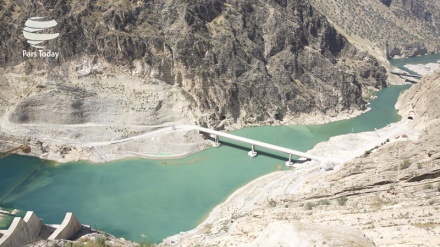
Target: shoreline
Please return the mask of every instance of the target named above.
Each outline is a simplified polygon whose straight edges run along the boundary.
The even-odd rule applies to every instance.
[[[393,60],[408,59],[410,58],[421,57],[429,55],[439,55],[440,53],[440,51],[434,52],[436,51],[430,51],[432,52],[427,52],[423,54],[421,54],[414,56],[409,56],[401,55],[403,56],[397,55],[393,56],[390,60],[387,61]]]
[[[108,162],[122,160],[128,158],[141,158],[154,160],[173,159],[183,158],[202,151],[212,146],[210,141],[202,138],[203,137],[191,130],[168,131],[166,126],[165,128],[159,129],[139,135],[111,141],[95,142],[91,142],[98,145],[88,144],[73,140],[57,140],[39,136],[27,136],[26,138],[31,147],[31,153],[16,152],[17,155],[30,156],[60,164],[69,162],[86,161],[95,164],[100,164]],[[341,112],[335,116],[331,116],[321,113],[301,114],[294,119],[287,117],[286,120],[271,124],[264,123],[253,125],[246,125],[234,124],[224,128],[228,132],[244,128],[268,126],[295,125],[316,125],[329,123],[356,117],[372,109],[368,107],[364,110],[353,110]],[[13,135],[11,130],[9,135],[5,128],[1,134],[4,144],[2,152],[20,146],[24,136],[19,134]],[[185,145],[176,145],[170,148],[167,141],[173,138],[177,139],[176,143],[185,143]],[[73,129],[78,131],[83,126],[66,126],[60,125],[59,128]],[[17,125],[12,127],[12,130],[17,129],[24,131],[26,126]],[[141,146],[153,141],[157,143],[146,147],[141,148]],[[154,150],[160,150],[168,155],[162,155],[160,152],[155,155]],[[64,149],[69,151],[64,153]],[[39,146],[35,143],[41,143]],[[54,128],[58,126],[51,126]]]
[[[175,246],[181,244],[184,246],[190,246],[196,243],[202,243],[208,245],[213,244],[204,240],[210,236],[205,230],[214,226],[223,224],[222,222],[236,221],[236,215],[246,215],[253,211],[254,209],[266,204],[273,198],[286,193],[293,195],[296,191],[304,189],[304,181],[313,176],[327,173],[325,170],[329,162],[309,161],[304,163],[295,163],[293,170],[281,171],[275,171],[257,178],[238,188],[222,202],[213,208],[209,214],[194,228],[188,231],[173,235],[164,239],[161,246]],[[407,120],[403,120],[374,131],[348,134],[331,137],[328,141],[320,142],[307,152],[316,155],[320,155],[326,157],[336,157],[333,161],[337,160],[337,164],[333,164],[332,170],[337,171],[346,163],[351,161],[363,155],[364,151],[386,139],[390,139],[390,143],[402,141],[403,138],[395,139],[394,136],[399,136],[403,133],[412,133],[408,139],[414,140],[418,138],[418,134],[407,124]],[[213,238],[219,237],[212,235]]]
[[[339,121],[344,120],[346,120],[357,117],[371,110],[371,108],[367,106],[371,104],[368,102],[366,105],[366,109],[364,110],[356,110],[344,111],[340,113],[339,113],[335,116],[330,116],[326,114],[320,113],[314,113],[314,115],[310,116],[310,114],[300,114],[298,119],[302,119],[301,120],[299,124],[296,120],[289,119],[285,121],[283,121],[281,125],[321,125]],[[317,119],[313,118],[316,117]]]
[[[424,76],[432,73],[438,69],[439,67],[440,69],[440,60],[438,61],[425,64],[410,64],[404,65],[404,67],[411,71],[412,71],[422,76]]]
[[[82,161],[98,164],[130,158],[140,158],[156,160],[184,158],[191,154],[204,150],[209,146],[209,142],[203,139],[203,137],[191,130],[183,130],[170,131],[172,127],[165,127],[165,128],[149,132],[145,132],[138,135],[112,141],[90,142],[83,142],[72,140],[58,140],[43,138],[40,136],[26,137],[28,145],[30,146],[31,151],[27,153],[21,151],[14,154],[35,157],[44,160],[56,162],[58,164]],[[13,149],[21,145],[23,138],[22,136],[9,134],[4,131],[0,135],[3,137],[4,143],[2,151]],[[82,127],[69,126],[67,131],[83,131]],[[14,128],[20,128],[23,126],[17,126]],[[65,126],[59,126],[60,129]]]

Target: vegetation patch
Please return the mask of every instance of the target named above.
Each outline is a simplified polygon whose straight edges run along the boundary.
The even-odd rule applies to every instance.
[[[347,201],[348,201],[348,198],[344,196],[345,197],[341,197],[337,199],[337,201],[338,205],[343,206],[345,206]]]
[[[277,204],[278,203],[274,200],[272,198],[269,202],[270,207],[275,207]]]
[[[66,245],[66,247],[86,247],[84,246],[91,247],[106,247],[110,246],[106,244],[106,239],[102,237],[98,237],[94,240],[87,238],[82,239],[78,242],[68,242]],[[54,247],[58,245],[53,245]]]
[[[326,206],[331,205],[330,201],[326,199],[323,199],[319,200],[319,201],[315,203],[311,202],[307,202],[304,206],[305,209],[307,210],[311,210],[315,207],[322,205]]]
[[[407,159],[405,159],[400,165],[400,170],[404,170],[410,167],[411,166],[411,162]]]
[[[427,229],[429,228],[433,228],[437,226],[437,224],[431,223],[418,223],[413,225],[419,228]]]
[[[430,190],[434,188],[433,184],[429,183],[430,184],[426,184],[422,187],[426,190]]]
[[[365,151],[363,156],[365,157],[369,156],[372,152],[374,150],[379,148],[379,146],[376,146],[373,148]]]

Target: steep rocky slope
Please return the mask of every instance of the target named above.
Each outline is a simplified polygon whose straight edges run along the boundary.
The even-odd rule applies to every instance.
[[[1,43],[0,66],[7,69],[2,74],[9,73],[4,84],[9,95],[3,104],[14,108],[10,119],[14,124],[48,123],[56,124],[96,122],[122,122],[132,124],[157,124],[182,120],[193,123],[218,125],[272,123],[277,120],[288,119],[293,122],[300,113],[315,113],[335,116],[339,113],[364,109],[365,102],[362,97],[368,93],[367,87],[382,88],[386,83],[386,71],[374,58],[354,47],[306,0],[245,2],[236,0],[184,1],[173,0],[157,1],[57,1],[3,0],[0,6]],[[22,37],[22,27],[27,18],[36,15],[56,20],[59,25],[52,31],[60,33],[60,37],[47,44],[46,48],[60,52],[59,59],[22,58],[22,50],[33,50]]]
[[[424,54],[428,52],[440,52],[440,2],[436,0],[311,0],[312,5],[327,17],[354,42],[364,49],[374,53],[379,57],[384,57],[391,58],[397,56],[414,56]]]
[[[332,154],[334,158],[344,153],[350,153],[366,150],[361,147],[369,139],[377,139],[387,133],[394,133],[389,142],[385,142],[381,147],[370,154],[367,153],[347,163],[336,166],[334,171],[324,171],[325,165],[311,162],[295,165],[295,169],[291,171],[273,173],[256,180],[238,190],[222,204],[215,208],[206,221],[190,232],[180,233],[165,240],[163,246],[192,246],[198,244],[202,246],[299,246],[438,246],[440,242],[440,203],[437,199],[440,195],[440,113],[436,106],[440,99],[440,70],[437,73],[427,76],[400,97],[398,105],[400,112],[405,118],[399,125],[409,123],[406,127],[395,133],[389,129],[368,133],[353,134],[331,138],[329,142],[319,144],[311,153]],[[407,120],[406,116],[412,116],[414,120]]]

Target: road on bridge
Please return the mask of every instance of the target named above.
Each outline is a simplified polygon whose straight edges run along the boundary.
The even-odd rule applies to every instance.
[[[253,145],[280,152],[289,154],[314,160],[322,161],[324,160],[320,157],[303,152],[274,145],[267,143],[247,138],[238,136],[231,134],[218,131],[198,126],[188,125],[179,125],[174,127],[177,129],[181,128],[188,129],[193,129],[198,130],[201,132],[207,133],[234,140],[241,142],[246,143]]]

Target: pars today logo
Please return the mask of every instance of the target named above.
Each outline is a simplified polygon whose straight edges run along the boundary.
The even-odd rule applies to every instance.
[[[59,33],[45,33],[46,30],[51,29],[57,25],[56,20],[44,21],[45,17],[31,17],[25,22],[25,26],[23,29],[23,36],[27,39],[27,43],[28,43],[33,47],[38,49],[38,51],[31,51],[23,50],[23,57],[27,57],[31,58],[38,57],[47,57],[58,58],[60,52],[54,52],[50,50],[46,51],[42,49],[46,48],[42,45],[47,41],[52,40],[59,37]]]

